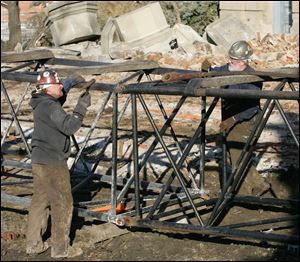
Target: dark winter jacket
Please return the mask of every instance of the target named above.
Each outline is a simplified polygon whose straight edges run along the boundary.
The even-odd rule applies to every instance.
[[[229,99],[227,98],[221,100],[222,108],[222,121],[223,121],[230,117],[234,116],[238,122],[240,122],[252,118],[256,113],[260,111],[260,104],[259,99],[247,99],[233,98]],[[262,90],[262,83],[245,83],[243,84],[236,84],[222,87],[224,88],[233,89],[239,89]],[[222,71],[229,72],[229,65],[227,64],[220,67],[215,67],[210,70],[212,71]],[[252,72],[255,70],[248,65],[244,71]]]
[[[34,123],[34,130],[32,140],[32,163],[41,164],[64,164],[70,154],[70,135],[73,135],[81,126],[83,118],[86,113],[86,108],[78,103],[74,110],[73,114],[67,114],[63,109],[60,101],[45,93],[36,93],[34,90],[30,103],[33,109]]]

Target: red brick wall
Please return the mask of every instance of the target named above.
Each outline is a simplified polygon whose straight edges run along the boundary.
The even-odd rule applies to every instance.
[[[20,18],[21,22],[25,22],[29,17],[37,13],[42,12],[43,12],[43,8],[42,5],[38,6],[31,6],[32,1],[19,1],[20,11]],[[1,7],[1,22],[8,22],[8,13],[6,8]]]

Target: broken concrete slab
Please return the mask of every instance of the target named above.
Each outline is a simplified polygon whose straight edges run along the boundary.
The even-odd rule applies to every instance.
[[[221,46],[228,50],[233,43],[240,40],[250,41],[251,39],[255,38],[255,32],[251,28],[236,17],[232,16],[228,16],[217,20],[207,26],[205,30],[207,35],[217,46]]]
[[[113,43],[109,50],[109,54],[110,58],[115,59],[119,59],[117,58],[124,59],[130,59],[138,56],[138,53],[144,54],[140,47],[130,47],[127,43],[121,42],[120,43],[114,44]]]
[[[144,53],[159,51],[169,51],[171,50],[169,42],[174,39],[173,31],[168,24],[158,1],[147,5],[143,7],[115,18],[109,19],[103,29],[101,36],[102,48],[103,54],[109,54],[114,58],[116,58],[116,51],[111,55],[110,50],[113,46],[114,51],[120,47],[121,45],[123,50],[137,49],[143,50]]]
[[[84,246],[89,246],[109,239],[129,233],[131,232],[125,228],[121,228],[111,223],[104,223],[99,225],[93,224],[90,226],[85,226],[80,230],[76,232],[76,242],[80,242],[84,243]]]
[[[101,45],[102,53],[105,54],[109,54],[109,50],[113,43],[114,42],[119,42],[121,41],[120,37],[118,33],[116,33],[116,24],[114,18],[110,17],[107,21],[102,30],[101,35]]]
[[[88,41],[83,41],[79,43],[77,43],[65,45],[62,46],[61,49],[65,50],[67,49],[75,51],[80,53],[80,57],[90,61],[98,61],[102,59],[104,59],[104,57],[102,54],[102,50],[100,45],[94,41],[90,41],[86,40]]]
[[[181,24],[177,23],[179,24],[175,24],[173,28],[175,37],[177,39],[178,45],[179,46],[183,48],[186,52],[192,54],[196,52],[197,50],[193,44],[196,42],[204,43],[204,39],[191,27],[187,25]]]

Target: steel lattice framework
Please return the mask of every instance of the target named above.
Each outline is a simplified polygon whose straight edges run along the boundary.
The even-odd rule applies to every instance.
[[[110,198],[102,202],[110,203],[112,208],[107,212],[101,213],[89,210],[91,204],[103,203],[100,201],[91,201],[81,202],[75,208],[78,216],[86,217],[127,227],[148,228],[161,231],[189,233],[194,233],[204,236],[219,236],[298,244],[300,239],[295,228],[299,217],[299,199],[283,199],[238,195],[238,189],[245,180],[247,167],[251,161],[255,146],[274,108],[278,109],[298,148],[300,144],[279,100],[299,100],[299,92],[292,83],[299,82],[299,70],[290,69],[268,72],[241,73],[200,72],[159,67],[156,63],[145,61],[129,61],[122,63],[102,63],[87,61],[55,58],[48,50],[18,54],[6,54],[1,56],[2,63],[16,63],[20,65],[1,71],[1,90],[8,105],[11,116],[11,121],[1,139],[1,149],[7,142],[7,135],[14,122],[23,143],[19,146],[27,151],[27,159],[30,160],[30,146],[18,118],[21,106],[30,84],[35,83],[37,74],[41,67],[48,66],[56,69],[62,77],[76,71],[82,75],[96,75],[113,72],[128,72],[128,76],[114,84],[94,83],[92,90],[104,91],[103,101],[80,147],[73,135],[72,139],[77,152],[70,169],[71,177],[82,180],[71,188],[74,193],[92,180],[97,180],[101,184],[110,185]],[[265,99],[262,111],[234,169],[229,173],[226,164],[226,146],[223,142],[221,182],[218,196],[210,197],[205,194],[205,166],[206,124],[221,97],[228,98],[248,98]],[[193,135],[185,146],[181,144],[172,127],[173,120],[188,97],[201,97],[201,119]],[[118,159],[118,126],[126,109],[131,103],[132,151],[130,162],[133,166],[133,171],[129,178],[119,178],[118,173],[118,163],[123,160]],[[84,152],[110,98],[113,102],[112,127],[110,133],[91,167],[86,163]],[[161,146],[173,171],[167,175],[164,183],[142,180],[142,171],[157,145]],[[255,210],[259,209],[274,210],[282,215],[266,219],[243,221],[239,223],[223,224],[222,221],[234,205],[248,205]],[[139,120],[137,106],[139,102],[153,130],[154,139],[145,154],[139,155],[139,142],[148,139],[140,134],[138,128]],[[278,82],[277,87],[271,91],[231,90],[219,88],[225,85],[238,83],[261,82],[267,81]],[[29,83],[19,99],[18,106],[14,108],[3,81],[10,80]],[[198,182],[189,165],[187,159],[196,141],[200,141],[199,177]],[[95,173],[101,157],[110,144],[112,148],[111,167],[110,175]],[[150,95],[154,97],[164,118],[163,127],[158,127],[148,107],[145,95]],[[5,159],[5,153],[1,153],[1,167],[13,167],[23,170],[31,170],[30,162]],[[29,198],[10,195],[2,193],[1,198],[2,206],[8,203],[16,203],[27,207],[30,202]],[[177,104],[168,116],[159,95],[175,96],[179,98]],[[177,159],[170,150],[170,145],[163,140],[168,128],[177,150]],[[117,207],[124,199],[131,200],[131,210],[118,214]],[[26,179],[22,178],[13,182],[1,182],[1,186],[21,185],[32,182],[32,178]],[[290,227],[289,233],[275,233],[269,231],[279,228]],[[76,164],[81,161],[85,169],[84,173],[76,170]],[[120,110],[119,95],[128,97]],[[188,224],[176,223],[182,217],[188,218]],[[161,80],[152,81],[152,75],[162,75]],[[250,230],[258,226],[263,226],[263,230]],[[141,82],[142,76],[146,76],[148,81]],[[212,102],[208,104],[207,97],[212,97]],[[174,185],[175,178],[180,184]]]

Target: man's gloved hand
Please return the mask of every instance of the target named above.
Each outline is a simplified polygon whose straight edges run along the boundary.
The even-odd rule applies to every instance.
[[[74,87],[74,86],[79,84],[85,82],[85,80],[81,75],[74,73],[76,74],[73,74],[64,80],[63,79],[63,84],[64,90],[66,94],[70,91],[70,89]]]
[[[84,108],[88,108],[91,104],[91,94],[90,96],[89,92],[83,92],[80,96],[78,100],[78,104],[84,107]]]
[[[232,117],[228,118],[225,120],[221,122],[220,126],[220,130],[221,132],[225,131],[228,132],[234,125],[237,121],[236,120],[233,115]]]

